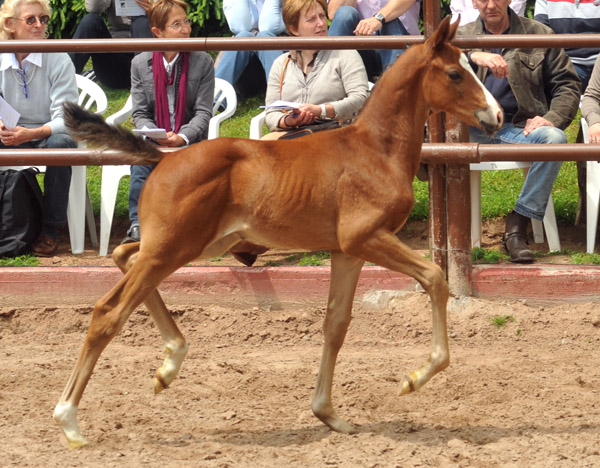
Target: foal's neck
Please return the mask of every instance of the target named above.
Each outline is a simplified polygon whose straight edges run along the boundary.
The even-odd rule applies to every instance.
[[[366,104],[356,120],[356,125],[366,130],[378,141],[386,142],[390,150],[396,152],[402,150],[402,146],[413,146],[422,143],[424,127],[429,111],[427,104],[423,95],[423,84],[422,75],[426,65],[418,50],[409,50],[399,57],[397,61],[379,80]]]

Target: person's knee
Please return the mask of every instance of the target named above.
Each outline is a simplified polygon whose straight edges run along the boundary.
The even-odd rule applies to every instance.
[[[256,37],[276,37],[276,36],[273,32],[269,31],[261,31],[256,34]]]
[[[567,138],[565,133],[560,129],[555,127],[545,126],[544,127],[540,127],[532,132],[532,137],[536,137],[537,143],[550,144],[562,144],[567,143]]]
[[[241,31],[235,35],[236,38],[247,37],[255,37],[255,35],[253,32],[247,31]]]
[[[46,144],[46,148],[73,148],[77,147],[77,143],[68,134],[64,133],[56,133],[48,137]]]
[[[98,32],[103,26],[106,27],[103,18],[99,14],[95,13],[87,13],[82,19],[79,23],[74,34],[73,38],[93,38],[98,36],[97,30]]]
[[[359,14],[356,8],[348,5],[340,6],[335,13],[334,18],[331,18],[331,20],[335,19],[336,22],[346,23],[354,25],[358,24],[360,20]]]

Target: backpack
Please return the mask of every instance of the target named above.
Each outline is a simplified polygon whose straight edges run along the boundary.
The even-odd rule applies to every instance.
[[[40,233],[42,224],[43,202],[42,192],[35,176],[39,171],[35,168],[28,168],[23,170],[0,170],[0,257],[15,257],[30,251],[35,240]]]

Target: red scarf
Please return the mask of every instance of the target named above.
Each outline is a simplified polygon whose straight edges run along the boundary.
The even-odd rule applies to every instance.
[[[185,117],[186,103],[187,80],[189,60],[189,52],[182,52],[183,59],[175,109],[175,128],[171,129],[171,121],[170,117],[167,93],[167,85],[172,85],[177,74],[175,69],[168,79],[164,64],[162,52],[153,52],[152,59],[152,64],[156,105],[155,107],[156,121],[158,128],[163,128],[168,132],[178,132],[184,122]]]

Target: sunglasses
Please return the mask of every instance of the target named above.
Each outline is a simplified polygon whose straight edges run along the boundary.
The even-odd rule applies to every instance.
[[[35,24],[37,19],[43,25],[49,24],[48,23],[50,18],[48,15],[44,15],[37,17],[33,15],[25,18],[12,18],[17,20],[24,21],[27,25],[31,26]]]
[[[167,26],[175,30],[181,30],[185,27],[190,27],[191,25],[191,21],[188,17],[182,21],[179,21]]]

